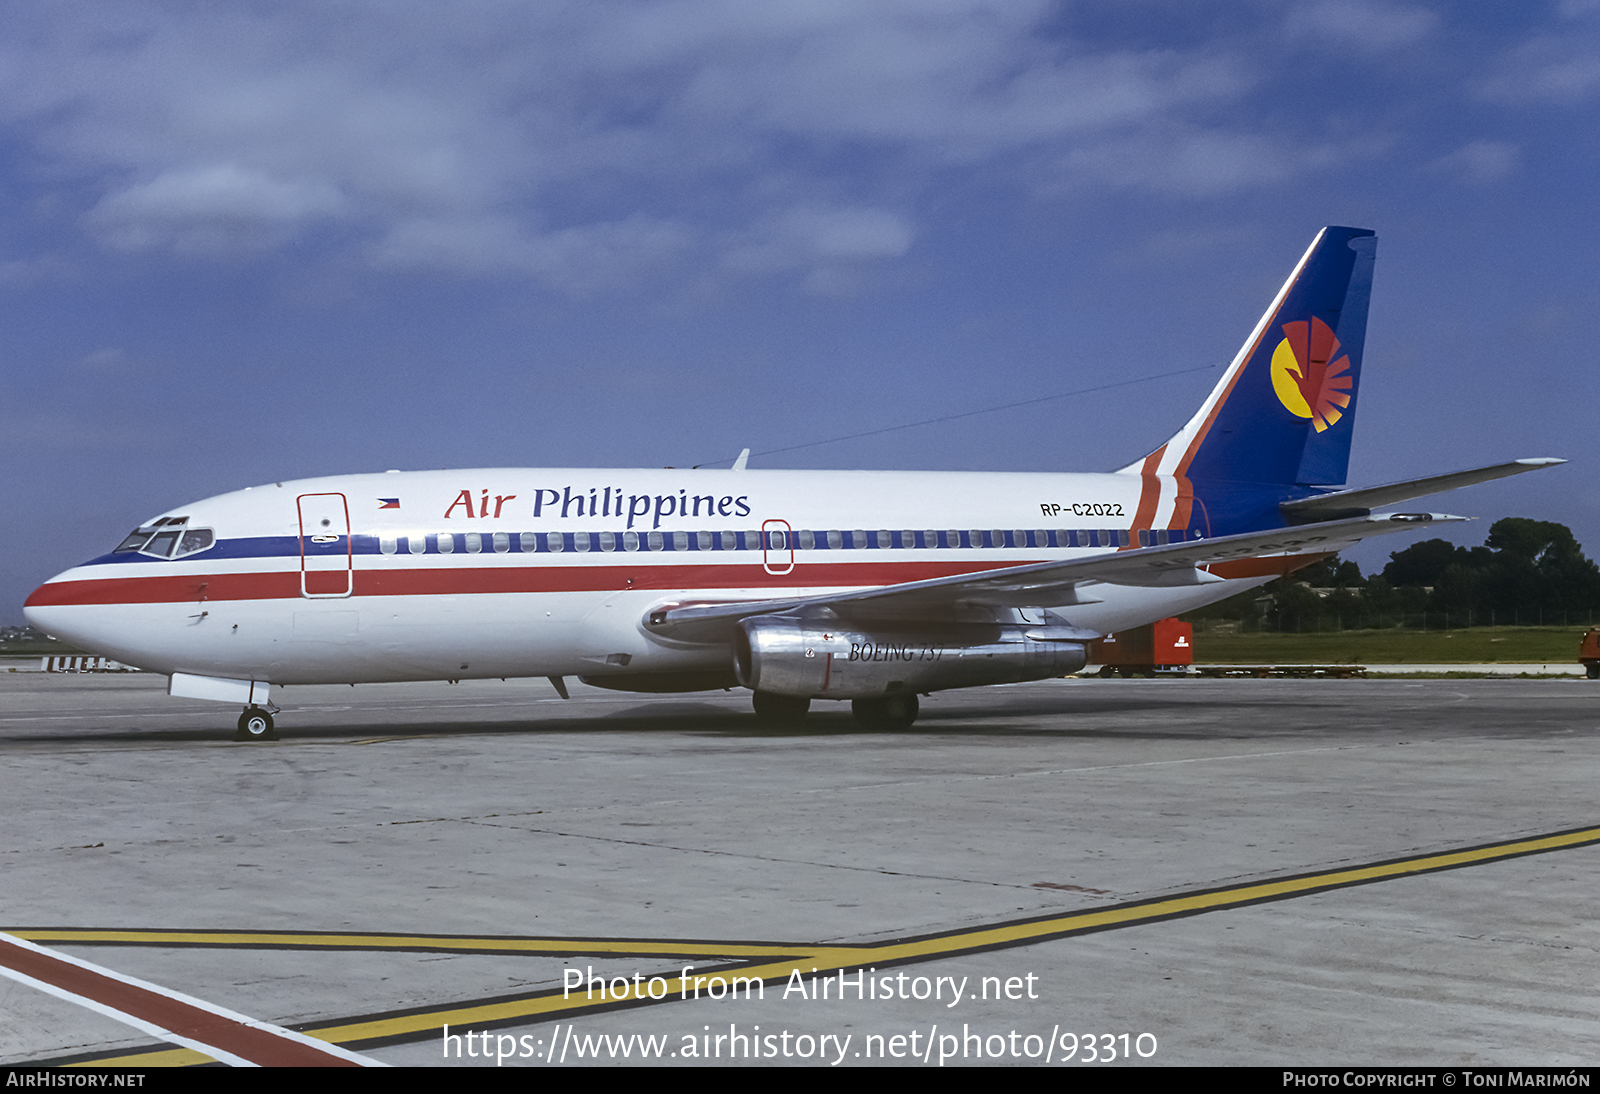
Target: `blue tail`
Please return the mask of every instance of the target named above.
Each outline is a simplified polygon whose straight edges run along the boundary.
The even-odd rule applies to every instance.
[[[1189,423],[1163,447],[1125,471],[1176,478],[1178,499],[1172,527],[1185,527],[1195,519],[1211,535],[1281,524],[1277,502],[1313,493],[1312,487],[1342,484],[1346,478],[1376,249],[1373,231],[1330,226],[1319,233],[1210,396]]]
[[[1377,244],[1373,231],[1328,226],[1318,236],[1213,393],[1210,421],[1203,423],[1186,468],[1189,479],[1303,485],[1332,485],[1345,483]]]

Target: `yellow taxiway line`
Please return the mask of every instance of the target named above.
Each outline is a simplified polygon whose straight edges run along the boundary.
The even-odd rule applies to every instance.
[[[695,994],[695,980],[710,976],[787,979],[797,968],[807,978],[863,967],[873,969],[1035,943],[1378,882],[1600,843],[1600,827],[1585,827],[1473,847],[1187,893],[1126,904],[863,945],[696,940],[509,937],[295,932],[199,931],[27,928],[8,931],[35,943],[430,952],[549,956],[580,955],[712,960],[686,978],[682,969],[664,975],[666,993],[653,998],[631,981],[624,992],[597,1000],[551,990],[502,999],[467,1002],[400,1014],[377,1015],[303,1027],[299,1033],[348,1047],[371,1047],[432,1037],[445,1025],[480,1030],[675,1001]],[[193,1050],[163,1048],[82,1062],[89,1067],[179,1066],[210,1061]]]

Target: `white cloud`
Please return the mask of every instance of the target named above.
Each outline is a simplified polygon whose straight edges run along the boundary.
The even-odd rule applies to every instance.
[[[880,208],[858,207],[827,208],[802,204],[751,228],[734,234],[722,241],[721,251],[723,268],[745,272],[806,271],[800,283],[812,295],[847,296],[858,292],[867,284],[866,271],[872,263],[901,257],[909,251],[917,234],[911,222],[900,214]]]
[[[513,218],[493,215],[451,220],[417,218],[398,224],[370,249],[375,265],[395,269],[444,270],[465,275],[488,276],[509,272],[527,274],[551,286],[579,294],[629,282],[641,270],[667,267],[694,243],[692,233],[678,224],[636,216],[622,221],[589,224],[548,232],[531,232]]]
[[[790,210],[727,241],[723,253],[723,263],[731,268],[750,270],[781,270],[827,263],[850,262],[899,257],[909,250],[915,234],[908,220],[890,211],[863,207],[837,208],[800,207]]]
[[[123,349],[115,347],[105,347],[86,354],[79,362],[79,366],[95,371],[112,371],[120,368],[127,363],[127,355]]]
[[[1167,195],[1209,194],[1289,178],[1308,164],[1301,136],[1262,130],[1233,109],[1269,75],[1241,41],[1221,35],[1183,49],[1096,47],[1053,26],[1058,9],[1044,0],[658,0],[605,4],[294,2],[245,8],[134,0],[114,6],[68,1],[0,11],[0,121],[44,176],[72,180],[71,194],[97,190],[83,222],[107,246],[186,253],[272,249],[317,230],[377,268],[520,274],[562,288],[622,283],[698,253],[726,276],[831,269],[818,283],[845,284],[838,271],[905,256],[916,232],[904,213],[934,180],[959,170],[1024,196],[1041,163],[1062,164],[1077,184],[1132,186]],[[1299,26],[1391,43],[1413,39],[1432,26],[1415,8],[1330,0],[1298,10]]]
[[[62,281],[77,278],[82,272],[60,256],[47,253],[24,258],[0,260],[0,284],[27,286],[46,281]]]
[[[193,250],[218,250],[275,243],[311,221],[340,214],[346,204],[335,187],[325,180],[279,180],[255,170],[230,163],[169,170],[150,180],[107,195],[87,216],[89,224],[115,247],[137,249],[167,244]]]
[[[1512,103],[1548,103],[1572,106],[1592,98],[1600,89],[1600,40],[1584,29],[1574,28],[1568,35],[1535,37],[1512,50],[1495,65],[1490,75],[1480,83],[1479,96],[1492,101]]]
[[[1476,140],[1468,143],[1429,165],[1432,170],[1448,174],[1468,184],[1488,184],[1497,182],[1515,173],[1520,164],[1521,152],[1519,147],[1513,143],[1487,140]]]
[[[1333,45],[1375,53],[1411,45],[1432,33],[1438,27],[1439,19],[1434,12],[1413,6],[1365,0],[1317,0],[1290,8],[1285,18],[1285,28],[1292,38],[1312,44]]]
[[[802,214],[803,230],[818,257],[827,260],[855,260],[901,256],[908,251],[914,237],[911,228],[903,218],[880,210],[866,209],[846,209]]]
[[[1184,195],[1221,193],[1278,183],[1312,167],[1338,158],[1330,148],[1320,144],[1296,149],[1265,136],[1187,127],[1170,127],[1090,144],[1074,149],[1061,159],[1055,187],[1067,188],[1087,181],[1159,193]]]

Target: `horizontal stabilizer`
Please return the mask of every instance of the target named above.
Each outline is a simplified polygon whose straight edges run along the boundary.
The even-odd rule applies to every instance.
[[[1474,469],[1368,488],[1339,491],[1282,503],[1279,508],[1292,523],[1301,524],[1363,516],[1375,508],[1568,462],[1557,458],[1530,458]]]

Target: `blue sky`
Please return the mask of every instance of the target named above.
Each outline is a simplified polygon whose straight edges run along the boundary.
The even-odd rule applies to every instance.
[[[1440,498],[1432,507],[1484,518],[1452,536],[1476,544],[1502,515],[1561,521],[1600,554],[1600,507],[1587,460],[1596,390],[1600,3],[1152,2],[656,0],[646,3],[72,3],[0,8],[0,440],[13,533],[0,581],[0,621],[17,622],[28,590],[166,507],[259,482],[346,471],[485,466],[686,466],[755,450],[754,467],[1109,470],[1139,457],[1169,436],[1198,404],[1319,226],[1373,227],[1381,239],[1350,481],[1371,484],[1526,456],[1567,456],[1573,465]],[[774,453],[811,442],[1092,387],[1104,389],[991,414]],[[1397,546],[1387,541],[1354,554],[1369,570]]]

